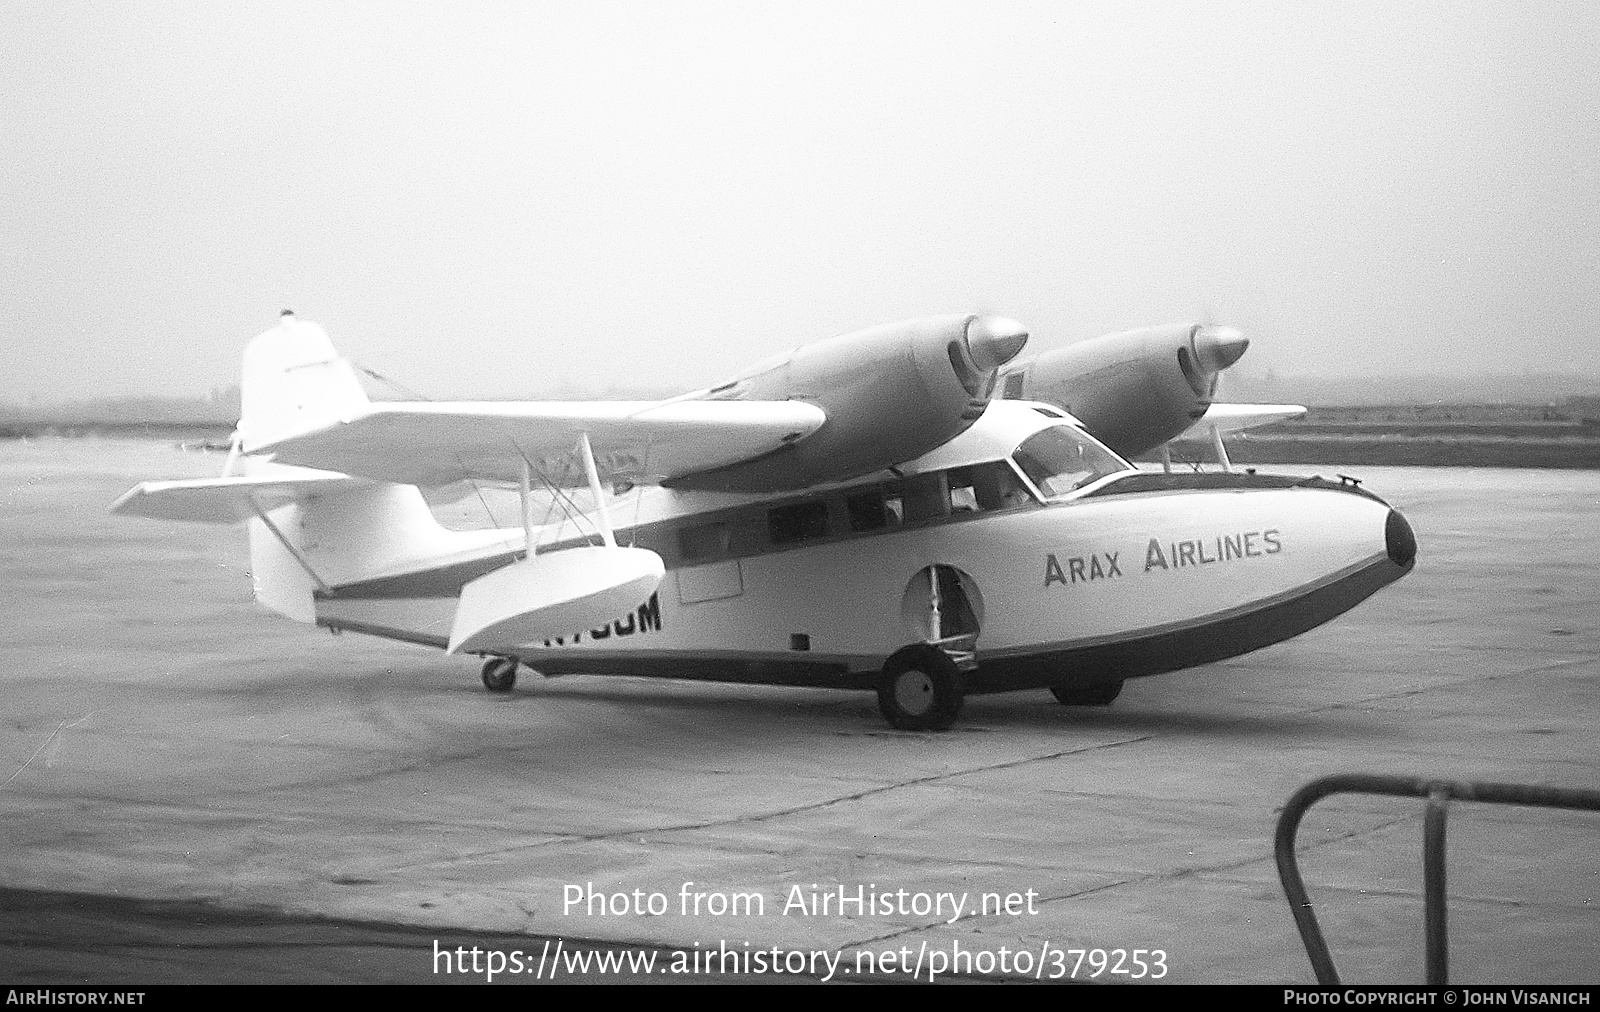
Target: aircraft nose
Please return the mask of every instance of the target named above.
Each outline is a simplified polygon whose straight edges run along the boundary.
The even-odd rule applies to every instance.
[[[1394,563],[1408,569],[1413,565],[1417,552],[1417,544],[1414,532],[1410,524],[1399,511],[1392,509],[1388,513],[1385,529],[1387,554]]]
[[[1226,368],[1239,360],[1248,348],[1249,340],[1240,330],[1231,327],[1206,325],[1197,327],[1192,339],[1196,359],[1204,370],[1214,373]]]
[[[965,336],[969,356],[980,371],[988,372],[1009,361],[1021,351],[1029,336],[1026,328],[1019,322],[1011,318],[996,316],[977,316],[968,323]]]

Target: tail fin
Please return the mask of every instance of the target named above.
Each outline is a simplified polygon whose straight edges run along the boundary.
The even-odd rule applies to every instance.
[[[241,382],[241,416],[237,430],[244,450],[340,420],[352,409],[369,403],[349,361],[340,357],[324,330],[316,324],[300,320],[286,309],[275,327],[252,340],[244,351]]]
[[[417,487],[355,478],[334,472],[289,467],[246,456],[242,475],[228,474],[216,479],[141,483],[118,500],[112,511],[126,515],[218,523],[248,522],[255,598],[266,607],[299,621],[315,622],[315,590],[347,582],[395,574],[483,543],[494,534],[469,536],[448,531],[438,524]],[[285,312],[276,327],[253,339],[245,349],[241,383],[242,407],[237,436],[247,455],[252,446],[320,427],[369,402],[349,362],[340,357],[322,328]]]

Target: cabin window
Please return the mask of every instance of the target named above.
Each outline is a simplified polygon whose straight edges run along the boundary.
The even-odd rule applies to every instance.
[[[902,522],[913,523],[941,518],[950,514],[951,502],[946,472],[936,472],[912,477],[894,484],[891,489],[894,496],[900,501]]]
[[[1030,503],[1034,498],[1007,461],[995,461],[989,463],[954,469],[949,474],[952,512],[973,512],[1003,509]]]
[[[1013,454],[1013,458],[1021,469],[1046,497],[1052,498],[1065,495],[1102,477],[1127,470],[1129,466],[1103,446],[1071,426],[1059,425],[1041,431],[1025,440]]]
[[[886,501],[881,489],[874,489],[870,491],[849,496],[845,500],[850,529],[857,532],[880,529],[894,522],[898,522],[898,516],[891,520],[886,505]]]
[[[950,485],[950,504],[952,513],[977,513],[979,509],[976,492],[971,484],[957,484],[953,479]]]
[[[685,562],[694,562],[721,557],[728,554],[730,541],[728,523],[717,521],[680,529],[678,537],[680,553]]]
[[[1005,376],[1002,394],[1002,399],[1021,399],[1023,394],[1023,387],[1025,379],[1025,371],[1015,371]]]
[[[828,513],[826,500],[814,500],[771,509],[768,514],[768,530],[771,543],[775,545],[784,545],[828,535]]]

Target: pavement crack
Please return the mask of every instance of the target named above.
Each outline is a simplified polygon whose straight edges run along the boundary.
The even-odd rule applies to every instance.
[[[38,748],[4,782],[0,782],[0,789],[8,786],[45,751],[60,740],[61,733],[64,729],[77,726],[93,716],[92,712],[73,721],[61,720],[58,725]]]
[[[567,843],[625,839],[759,823],[802,813],[817,811],[903,789],[942,782],[976,774],[1016,768],[1032,764],[1048,762],[1075,755],[1141,743],[1152,739],[1154,735],[1140,735],[1135,737],[1091,744],[1038,756],[1033,756],[893,782],[810,803],[747,815],[657,827],[640,827],[596,833],[562,833],[548,830],[551,840],[460,855],[447,863],[455,863],[464,859],[522,852]]]
[[[1449,892],[1446,897],[1447,903],[1473,905],[1492,908],[1521,909],[1534,909],[1548,911],[1566,910],[1592,912],[1592,908],[1580,901],[1574,902],[1513,898]],[[1422,903],[1425,897],[1422,891],[1413,889],[1364,888],[1332,884],[1317,886],[1318,892],[1356,896],[1368,896],[1415,900]]]
[[[1318,713],[1343,709],[1357,709],[1374,702],[1424,695],[1440,690],[1516,677],[1521,678],[1561,669],[1594,663],[1591,657],[1580,657],[1573,659],[1565,659],[1525,668],[1455,678],[1436,684],[1419,687],[1409,687],[1349,700],[1336,700],[1303,710],[1292,711],[1297,715]]]
[[[1074,755],[1149,741],[1152,735],[1143,735],[1138,737],[1088,745],[1053,753],[908,779],[861,790],[829,799],[751,815],[686,824],[585,835],[581,839],[594,840],[650,834],[671,833],[756,823],[811,811],[816,811],[894,791],[951,780],[975,774],[1015,768],[1036,763],[1048,762]]]

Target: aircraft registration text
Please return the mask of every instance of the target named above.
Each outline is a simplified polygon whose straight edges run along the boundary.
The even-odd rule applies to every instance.
[[[586,636],[590,640],[607,639],[615,635],[621,637],[662,630],[661,608],[658,593],[652,593],[651,597],[633,613],[604,626],[574,634],[570,639],[571,644],[581,643]],[[544,646],[564,646],[570,641],[564,637],[544,641]]]

